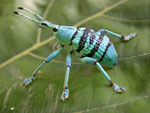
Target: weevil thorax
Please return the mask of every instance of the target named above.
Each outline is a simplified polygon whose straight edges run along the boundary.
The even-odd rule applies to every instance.
[[[71,39],[74,33],[76,32],[77,28],[72,26],[58,26],[58,30],[57,28],[53,28],[54,33],[56,30],[56,36],[61,44],[64,45],[69,45],[71,41]]]

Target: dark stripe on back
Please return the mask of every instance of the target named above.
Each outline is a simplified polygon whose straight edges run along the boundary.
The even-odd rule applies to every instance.
[[[95,39],[95,32],[90,38],[90,44],[94,44],[93,43]]]
[[[78,53],[83,49],[85,44],[87,40],[88,35],[90,31],[90,29],[86,28],[84,31],[83,35],[81,37],[79,42],[79,46],[77,50],[76,50]]]
[[[102,61],[104,57],[107,52],[108,49],[111,44],[110,41],[107,45],[105,50],[102,56],[99,61],[100,63]]]
[[[76,36],[78,33],[78,27],[75,33],[74,33],[71,39],[71,43],[68,45],[72,45],[72,41],[76,38]]]
[[[97,52],[98,49],[101,42],[102,42],[104,34],[103,36],[102,33],[99,37],[99,38],[94,46],[94,47],[89,54],[88,54],[84,56],[92,57],[93,56],[95,52]],[[94,41],[94,40],[93,39],[93,41]]]

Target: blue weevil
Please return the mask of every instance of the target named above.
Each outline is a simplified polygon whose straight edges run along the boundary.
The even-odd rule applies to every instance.
[[[109,76],[102,67],[101,65],[103,65],[109,67],[113,67],[117,64],[117,60],[118,56],[116,51],[112,43],[109,39],[105,34],[108,34],[115,37],[125,41],[130,39],[136,36],[136,33],[131,33],[131,34],[127,36],[123,36],[107,30],[102,29],[98,31],[84,27],[78,28],[71,26],[65,26],[57,25],[45,20],[44,18],[30,10],[26,8],[18,7],[18,9],[26,11],[32,14],[41,20],[34,19],[28,16],[21,13],[15,11],[14,13],[22,16],[32,21],[40,24],[39,27],[44,28],[51,28],[56,35],[57,40],[58,39],[61,46],[58,50],[56,50],[49,55],[37,68],[33,73],[33,74],[29,79],[25,80],[23,86],[26,86],[32,82],[36,78],[36,74],[44,65],[45,64],[49,62],[58,55],[62,51],[65,46],[68,46],[73,49],[69,52],[66,58],[66,73],[65,77],[64,88],[61,98],[63,101],[69,97],[68,81],[69,77],[69,73],[71,66],[71,54],[75,54],[80,57],[80,60],[85,63],[88,63],[93,64],[97,66],[99,70],[107,80],[109,85],[117,92],[121,92],[125,91],[125,88],[120,88],[117,84],[113,83],[110,77]]]

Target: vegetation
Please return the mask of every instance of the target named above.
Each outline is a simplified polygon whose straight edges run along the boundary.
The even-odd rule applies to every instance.
[[[75,113],[73,112],[81,113],[85,112],[90,113],[146,113],[150,112],[150,72],[149,68],[150,64],[150,48],[149,44],[150,40],[150,16],[148,11],[150,10],[150,0],[24,0],[20,1],[16,0],[1,0],[0,7],[0,63],[0,112],[3,113]],[[137,32],[138,36],[128,42],[123,42],[115,38],[110,37],[118,52],[119,56],[119,60],[117,65],[114,69],[104,68],[115,82],[121,86],[126,88],[126,92],[119,94],[115,93],[106,83],[107,83],[105,79],[94,65],[89,65],[80,63],[77,57],[73,56],[72,60],[72,64],[69,81],[70,97],[66,102],[62,102],[60,99],[62,92],[65,74],[65,58],[68,50],[64,50],[55,60],[44,67],[39,75],[37,80],[26,88],[21,85],[26,78],[30,77],[33,71],[42,61],[45,58],[53,51],[53,46],[57,41],[50,30],[48,29],[41,30],[36,24],[29,21],[12,13],[19,6],[26,7],[40,14],[49,21],[61,25],[73,25],[79,27],[83,26],[92,28],[98,30],[102,28],[111,30],[112,31],[123,35],[127,35],[133,32]]]

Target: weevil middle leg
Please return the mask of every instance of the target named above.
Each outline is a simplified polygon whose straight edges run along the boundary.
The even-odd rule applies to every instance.
[[[107,81],[110,86],[113,86],[111,87],[115,90],[114,91],[118,92],[122,92],[125,91],[125,88],[122,88],[117,85],[118,84],[113,83],[110,77],[105,71],[102,67],[101,65],[96,59],[88,57],[82,57],[84,58],[80,58],[81,62],[87,63],[94,64],[98,67],[99,71],[103,74]]]
[[[126,36],[121,35],[108,30],[101,29],[97,32],[100,32],[101,34],[105,34],[105,33],[117,38],[118,38],[125,41],[132,39],[130,38],[136,37],[137,34],[136,33],[132,33]]]
[[[71,56],[69,52],[66,58],[66,69],[67,67],[66,72],[64,85],[64,89],[61,97],[61,101],[62,99],[63,101],[69,97],[69,91],[68,86],[69,74],[71,66]]]

